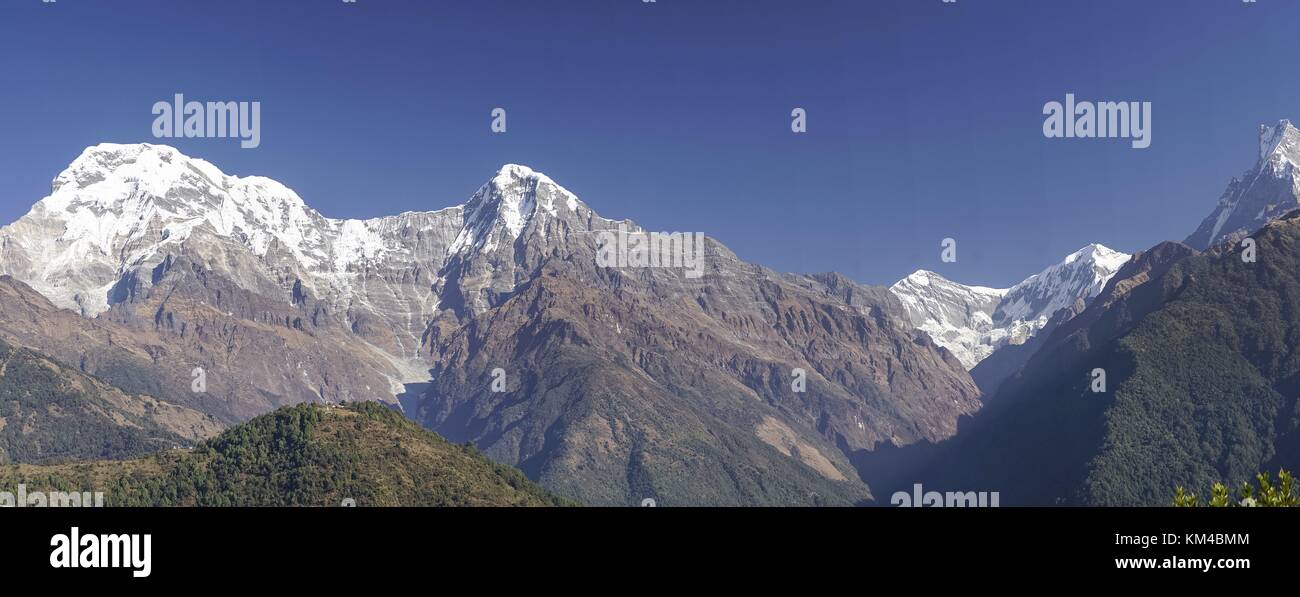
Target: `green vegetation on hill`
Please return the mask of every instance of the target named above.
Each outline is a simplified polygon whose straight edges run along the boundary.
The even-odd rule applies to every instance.
[[[177,446],[189,445],[198,439],[215,433],[219,427],[215,420],[191,410],[159,401],[147,396],[129,395],[98,380],[27,349],[0,342],[0,463],[47,463],[71,460],[133,458]]]
[[[305,404],[281,409],[230,429],[190,450],[174,450],[128,462],[102,461],[51,466],[0,466],[0,489],[23,483],[35,491],[103,491],[108,506],[337,506],[350,497],[359,506],[530,506],[573,505],[536,486],[517,470],[492,462],[470,446],[453,444],[421,428],[394,411],[372,402],[336,407]]]
[[[1295,466],[1299,454],[1285,448],[1297,430],[1296,400],[1300,382],[1300,263],[1300,221],[1276,222],[1255,235],[1260,250],[1257,263],[1243,263],[1238,250],[1190,258],[1175,265],[1157,284],[1164,304],[1141,320],[1109,350],[1133,361],[1132,373],[1119,383],[1104,419],[1104,438],[1082,488],[1086,502],[1101,504],[1160,503],[1174,486],[1208,486],[1221,478],[1242,479],[1271,466]]]

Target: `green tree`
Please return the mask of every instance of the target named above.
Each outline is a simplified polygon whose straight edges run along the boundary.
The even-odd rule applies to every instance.
[[[1172,505],[1176,507],[1198,507],[1203,505],[1211,507],[1295,507],[1300,506],[1300,496],[1297,492],[1294,477],[1289,471],[1281,470],[1278,474],[1278,479],[1275,484],[1268,473],[1260,473],[1256,475],[1257,487],[1243,481],[1238,491],[1238,499],[1233,499],[1227,486],[1222,483],[1215,483],[1211,488],[1210,496],[1207,502],[1202,504],[1201,498],[1180,486],[1176,490]]]

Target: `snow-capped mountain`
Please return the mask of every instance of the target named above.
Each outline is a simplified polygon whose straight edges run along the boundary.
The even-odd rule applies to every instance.
[[[912,323],[927,334],[939,345],[949,349],[968,370],[1003,343],[1007,330],[995,325],[992,317],[1008,290],[964,285],[950,281],[934,272],[919,270],[896,283],[890,289],[902,302]]]
[[[102,144],[88,148],[54,180],[51,194],[38,202],[24,217],[0,230],[0,272],[26,282],[57,305],[93,317],[125,297],[125,293],[149,286],[170,254],[187,253],[247,290],[300,302],[307,296],[323,301],[336,321],[353,328],[363,321],[376,343],[399,357],[411,358],[418,350],[424,329],[440,303],[433,290],[439,270],[453,257],[504,252],[528,225],[542,225],[562,212],[575,215],[581,204],[578,199],[543,175],[522,166],[506,165],[464,205],[364,220],[326,218],[308,206],[295,192],[270,178],[228,176],[205,160],[190,158],[168,146]],[[532,201],[544,202],[537,210]]]
[[[1296,171],[1300,161],[1300,131],[1288,120],[1283,120],[1272,126],[1260,125],[1258,161],[1256,165],[1242,176],[1231,181],[1215,209],[1184,242],[1200,251],[1225,241],[1234,240],[1259,228],[1268,222],[1300,206],[1300,177]]]
[[[1073,253],[1060,262],[1010,288],[1000,289],[959,284],[930,271],[917,271],[889,288],[902,302],[912,323],[931,337],[935,343],[949,349],[969,370],[1004,344],[1021,344],[1040,330],[1058,310],[1071,306],[1079,299],[1087,301],[1096,296],[1130,256],[1093,243]]]

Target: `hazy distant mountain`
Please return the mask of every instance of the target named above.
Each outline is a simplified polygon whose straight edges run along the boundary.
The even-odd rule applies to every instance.
[[[1271,126],[1261,124],[1257,164],[1239,178],[1234,178],[1222,196],[1217,207],[1184,242],[1195,249],[1202,250],[1225,241],[1236,240],[1261,227],[1269,221],[1300,207],[1300,177],[1296,167],[1300,162],[1300,132],[1286,119]]]
[[[402,406],[408,415],[455,441],[472,441],[498,461],[518,466],[552,490],[595,504],[629,504],[650,496],[663,504],[851,504],[869,496],[845,455],[877,446],[940,439],[955,433],[957,418],[979,408],[978,392],[960,364],[911,327],[901,303],[885,289],[860,286],[834,274],[807,276],[780,274],[742,261],[713,239],[705,239],[699,278],[681,268],[600,267],[595,259],[601,233],[637,225],[603,218],[550,178],[522,166],[506,165],[461,206],[366,220],[334,220],[313,211],[294,192],[267,178],[227,176],[206,162],[157,145],[100,145],[88,149],[54,181],[53,191],[20,220],[0,230],[0,302],[0,338],[47,352],[123,388],[153,394],[234,423],[289,403],[379,400]],[[195,392],[192,383],[201,369],[206,388]]]
[[[968,286],[950,281],[933,272],[921,270],[894,284],[890,289],[902,302],[912,323],[927,334],[939,345],[951,351],[969,370],[1003,346],[1023,344],[1045,326],[1057,311],[1071,307],[1079,300],[1086,302],[1099,292],[1112,275],[1129,259],[1129,255],[1093,243],[1067,256],[1060,262],[1007,289]]]

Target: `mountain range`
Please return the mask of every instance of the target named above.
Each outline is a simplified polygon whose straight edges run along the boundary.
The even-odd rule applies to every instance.
[[[1055,317],[1052,326],[1037,337],[1033,352],[984,398],[984,409],[961,421],[959,434],[936,444],[916,444],[891,455],[904,463],[871,480],[877,492],[923,482],[929,489],[998,490],[1005,505],[1167,506],[1176,486],[1198,487],[1223,482],[1231,486],[1253,479],[1256,473],[1300,466],[1300,412],[1296,349],[1300,253],[1300,205],[1296,204],[1289,161],[1297,131],[1285,120],[1274,127],[1262,127],[1261,154],[1246,183],[1234,179],[1218,208],[1185,243],[1164,242],[1136,254],[1116,272],[1092,301]],[[1253,238],[1256,254],[1251,256],[1238,241]]]
[[[325,423],[330,439],[366,420],[385,438],[397,424],[377,402],[433,433],[417,441],[465,444],[499,464],[486,468],[473,458],[439,457],[445,473],[484,481],[417,491],[397,490],[375,503],[637,505],[864,505],[922,478],[928,486],[1001,491],[1006,504],[1159,504],[1177,483],[1193,486],[1297,461],[1293,319],[1294,272],[1300,264],[1297,178],[1300,132],[1285,121],[1262,128],[1256,167],[1230,185],[1216,209],[1184,243],[1167,242],[1130,255],[1093,243],[1007,289],[964,285],[921,270],[886,288],[862,285],[836,273],[790,275],[745,262],[713,238],[702,237],[699,269],[674,266],[671,242],[642,245],[643,263],[608,264],[599,257],[611,237],[650,234],[629,220],[608,220],[551,178],[522,165],[505,165],[461,205],[364,220],[330,219],[271,178],[233,176],[167,146],[104,144],[88,148],[53,181],[51,192],[0,234],[0,458],[11,464],[0,473],[88,479],[154,479],[131,487],[134,503],[229,504],[256,504],[275,490],[235,469],[221,445],[243,454],[288,441],[267,430]],[[311,453],[317,476],[361,475],[334,455],[351,450],[392,458],[353,441]],[[243,480],[216,493],[197,492],[209,474]],[[404,460],[384,477],[441,474]],[[1236,243],[1249,234],[1258,241],[1258,262],[1242,259]],[[284,503],[304,504],[339,499],[339,486]],[[1099,369],[1107,378],[1102,392],[1089,383]],[[268,460],[293,478],[292,461]]]
[[[0,338],[36,350],[127,391],[154,396],[234,424],[278,407],[303,402],[382,401],[454,441],[472,442],[494,459],[517,467],[555,492],[589,504],[634,504],[651,497],[663,504],[855,504],[871,498],[845,454],[877,445],[941,439],[955,432],[957,418],[979,408],[979,392],[958,361],[911,326],[900,301],[885,289],[863,286],[837,275],[785,275],[743,262],[715,240],[706,238],[702,278],[674,268],[602,268],[596,261],[599,233],[637,225],[603,218],[550,178],[522,166],[506,165],[462,205],[369,220],[335,220],[319,215],[290,190],[265,177],[235,178],[166,146],[105,144],[89,148],[53,181],[52,192],[0,235]]]

